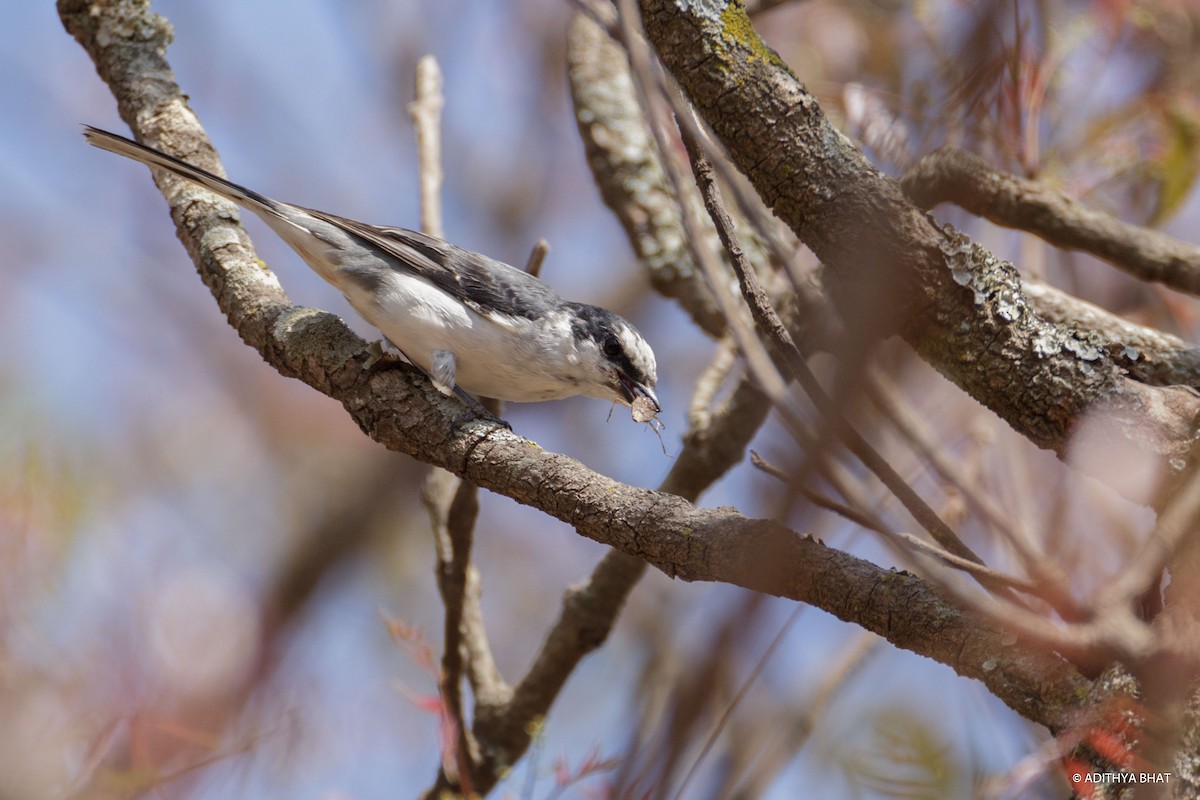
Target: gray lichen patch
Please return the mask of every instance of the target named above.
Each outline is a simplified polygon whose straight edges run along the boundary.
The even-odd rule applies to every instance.
[[[1023,292],[1019,273],[1010,262],[1000,259],[950,225],[938,225],[944,237],[938,245],[955,284],[972,289],[975,306],[986,306],[998,317],[1008,323],[1022,323],[1032,327],[1032,346],[1035,354],[1045,359],[1068,352],[1080,360],[1090,362],[1100,360],[1104,353],[1102,340],[1093,333],[1047,322],[1032,312]]]

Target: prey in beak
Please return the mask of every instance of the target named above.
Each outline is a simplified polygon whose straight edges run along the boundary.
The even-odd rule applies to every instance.
[[[640,423],[649,423],[657,432],[662,424],[656,417],[662,409],[652,389],[632,379],[623,372],[618,372],[618,379],[620,391],[626,402],[630,407],[633,420]]]
[[[661,407],[652,389],[634,380],[623,372],[618,372],[618,380],[619,388],[626,403],[632,407],[639,405],[651,407],[653,411],[652,417],[661,411]]]

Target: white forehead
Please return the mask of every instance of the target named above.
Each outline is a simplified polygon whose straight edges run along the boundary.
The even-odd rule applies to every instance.
[[[623,348],[633,365],[641,370],[652,385],[656,382],[656,362],[654,354],[648,343],[630,325],[623,324],[618,327],[617,334],[621,341]]]

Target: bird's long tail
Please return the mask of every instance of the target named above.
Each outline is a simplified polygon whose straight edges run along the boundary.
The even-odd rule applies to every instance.
[[[87,142],[97,147],[153,167],[157,167],[193,181],[231,201],[255,211],[265,210],[273,211],[276,204],[270,199],[255,192],[188,163],[176,157],[110,132],[84,125],[84,134]]]

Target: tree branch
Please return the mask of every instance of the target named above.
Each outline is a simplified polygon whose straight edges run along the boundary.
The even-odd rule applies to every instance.
[[[1148,387],[1125,376],[1091,336],[1043,320],[1029,307],[1015,269],[960,235],[938,226],[905,199],[898,185],[875,169],[825,117],[817,102],[773,51],[758,38],[739,0],[698,3],[679,0],[640,0],[647,33],[664,63],[765,201],[806,243],[826,267],[826,285],[845,319],[864,329],[859,339],[899,332],[924,359],[1034,443],[1064,456],[1072,433],[1087,413],[1103,412],[1116,442],[1153,460],[1164,475],[1175,475],[1191,450],[1200,397]]]
[[[977,155],[957,148],[942,148],[921,158],[905,175],[900,183],[906,195],[921,208],[928,209],[947,201],[1002,226],[1027,231],[1060,248],[1087,252],[1142,280],[1160,283],[1194,295],[1200,294],[1200,247],[1185,243],[1158,231],[1133,225],[1084,205],[1064,192],[1035,181],[997,171]]]
[[[1093,333],[1102,339],[1115,360],[1136,379],[1153,386],[1192,386],[1200,382],[1200,348],[1155,328],[1134,323],[1054,287],[1034,281],[1025,281],[1024,288],[1033,309],[1047,321],[1077,327]]]

